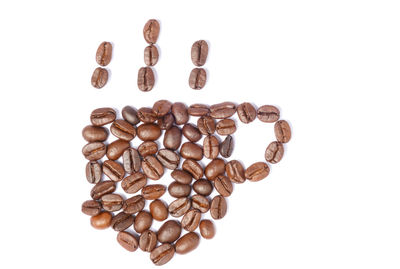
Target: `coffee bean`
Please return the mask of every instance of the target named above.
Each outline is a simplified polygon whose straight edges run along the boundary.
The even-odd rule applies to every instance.
[[[168,218],[168,211],[167,207],[163,201],[157,199],[153,201],[150,204],[149,209],[150,207],[150,212],[153,218],[158,221],[162,221]]]
[[[140,195],[135,195],[137,196],[134,196],[125,200],[123,207],[123,211],[128,214],[134,214],[141,211],[144,207],[145,205],[145,201],[144,197]]]
[[[225,158],[229,158],[232,155],[234,146],[233,140],[232,136],[228,135],[222,143],[221,142],[220,148],[220,152],[221,156]]]
[[[141,250],[146,252],[150,252],[156,247],[157,241],[157,237],[156,233],[150,230],[146,230],[148,231],[144,231],[140,236],[139,242],[139,246]]]
[[[181,225],[179,221],[171,220],[169,220],[164,223],[159,229],[157,235],[158,241],[161,243],[172,243],[180,237],[181,231],[182,230]]]
[[[280,120],[275,123],[274,129],[276,138],[278,142],[285,143],[289,142],[291,138],[291,130],[290,126],[287,121],[283,120]]]
[[[101,142],[93,142],[85,145],[82,150],[84,157],[90,161],[96,161],[102,158],[106,153],[106,145]]]
[[[138,116],[141,122],[142,121],[144,123],[154,123],[157,119],[157,115],[154,111],[153,109],[147,107],[143,107],[138,110]]]
[[[137,129],[137,134],[139,138],[143,141],[154,141],[158,139],[161,135],[161,130],[159,126],[155,124],[150,123],[148,124],[144,124],[140,125]]]
[[[216,124],[216,130],[218,134],[223,135],[228,135],[233,134],[236,130],[236,126],[234,121],[230,119],[223,119]]]
[[[93,199],[96,200],[100,199],[102,196],[107,194],[112,193],[115,191],[116,187],[115,183],[112,181],[104,181],[97,183],[92,189],[90,194]]]
[[[91,123],[95,126],[101,126],[105,125],[114,121],[116,117],[116,112],[112,108],[108,108],[106,107],[104,108],[100,108],[93,110],[90,117]]]
[[[200,232],[203,238],[208,239],[212,239],[215,235],[215,228],[213,222],[209,220],[205,219],[201,221],[199,226]]]
[[[242,122],[246,124],[250,123],[250,122],[254,121],[257,115],[257,112],[253,105],[249,103],[245,102],[244,102],[237,107],[237,113],[240,120]]]
[[[118,163],[114,161],[108,160],[106,160],[103,164],[102,170],[103,168],[103,173],[113,181],[115,182],[119,182],[120,181],[124,178],[125,172],[122,166]]]
[[[205,170],[205,174],[206,178],[210,180],[214,180],[217,176],[224,173],[225,171],[225,161],[221,159],[214,159],[206,166]]]
[[[144,61],[147,66],[154,66],[158,62],[159,56],[158,50],[156,46],[152,45],[150,45],[146,47],[144,51]]]
[[[108,70],[104,68],[99,67],[94,70],[94,71],[91,78],[91,82],[92,86],[98,89],[100,89],[104,87],[107,83],[108,81]]]
[[[111,223],[112,217],[111,213],[107,212],[102,212],[95,216],[92,216],[90,220],[92,226],[97,229],[105,229],[109,227]]]
[[[205,64],[208,54],[208,46],[207,42],[203,40],[201,40],[194,42],[194,44],[192,45],[191,54],[191,58],[194,65],[198,66],[202,66]]]
[[[137,250],[138,246],[138,242],[136,238],[131,234],[127,232],[123,231],[122,231],[118,233],[117,238],[118,243],[129,252],[133,252]]]
[[[161,117],[165,115],[170,112],[172,105],[172,104],[170,101],[166,100],[160,100],[154,103],[156,104],[153,105],[153,109],[152,109],[154,113],[155,113],[157,117]]]
[[[124,151],[130,147],[130,145],[128,141],[122,140],[118,139],[120,140],[117,140],[108,145],[107,150],[107,155],[108,159],[112,160],[116,160],[121,157]]]
[[[259,181],[263,179],[268,176],[270,170],[266,162],[257,162],[253,164],[245,170],[245,177],[249,180],[255,182],[255,181]]]
[[[101,205],[98,201],[92,200],[87,200],[82,204],[81,209],[82,213],[83,213],[90,216],[94,216],[100,213],[101,211]]]
[[[192,196],[192,207],[199,210],[200,212],[205,213],[209,210],[210,207],[209,200],[205,197],[201,195],[197,194]]]
[[[151,155],[153,155],[157,153],[158,151],[158,144],[153,141],[146,141],[139,145],[138,150],[141,156],[144,157]]]
[[[122,156],[123,160],[123,165],[126,172],[130,174],[140,171],[141,165],[141,161],[140,156],[137,150],[133,148],[129,148],[124,151]]]
[[[108,133],[106,129],[102,127],[94,126],[88,125],[90,126],[86,126],[82,131],[82,135],[85,140],[89,142],[100,142],[105,141],[108,137]]]
[[[92,184],[96,184],[96,183],[100,182],[100,181],[102,177],[102,170],[101,166],[98,162],[94,161],[91,161],[87,163],[86,168],[86,177],[88,182]]]
[[[136,137],[136,130],[133,125],[132,125],[126,121],[122,120],[115,120],[112,124],[110,128],[111,133],[116,137],[123,140],[129,141]]]
[[[142,211],[138,213],[134,221],[134,229],[137,233],[141,233],[149,229],[150,229],[151,225],[152,225],[153,219],[150,213],[146,211]]]
[[[183,158],[197,160],[201,160],[203,157],[203,151],[202,147],[194,143],[190,142],[186,142],[181,146],[180,153]]]
[[[183,215],[189,210],[191,206],[191,200],[185,197],[181,197],[183,198],[179,198],[170,203],[170,204],[168,208],[169,213],[174,217],[179,217]]]
[[[168,169],[173,170],[177,168],[180,162],[180,156],[176,153],[174,151],[167,149],[160,149],[157,155],[157,158],[164,167]]]
[[[133,215],[124,213],[125,212],[121,212],[116,215],[113,218],[111,222],[111,227],[116,231],[123,231],[127,229],[133,224],[134,220],[134,219]]]
[[[156,43],[157,40],[159,35],[160,30],[160,26],[157,20],[153,19],[150,19],[145,25],[143,29],[143,31],[144,39],[145,39],[147,43],[152,44]]]
[[[203,88],[205,86],[207,78],[207,74],[205,70],[202,68],[193,68],[191,72],[189,78],[189,85],[192,89],[199,90]]]
[[[192,124],[188,123],[183,126],[182,131],[183,135],[191,142],[195,142],[199,141],[202,137],[202,135],[198,128]]]
[[[102,42],[99,46],[96,53],[96,61],[99,65],[103,66],[107,66],[110,62],[112,57],[112,44],[109,42]]]
[[[121,209],[124,201],[122,197],[120,195],[116,194],[105,194],[107,195],[103,195],[100,199],[104,210],[112,212],[117,211]]]
[[[196,180],[201,178],[203,175],[203,169],[201,165],[195,161],[191,159],[188,159],[184,161],[182,165],[183,170],[189,173],[192,177],[196,179]]]
[[[133,125],[139,124],[140,120],[136,109],[130,106],[125,106],[122,110],[121,114],[122,114],[123,119]]]
[[[265,153],[265,157],[266,161],[271,163],[274,164],[278,163],[282,158],[284,153],[284,148],[282,144],[282,143],[275,141],[271,143],[270,143],[266,149]]]
[[[210,135],[214,133],[216,128],[214,119],[209,116],[202,116],[198,119],[197,124],[197,126],[200,132],[204,135]]]
[[[142,168],[145,175],[149,178],[154,180],[158,180],[159,179],[163,176],[164,172],[164,168],[160,162],[153,156],[146,156],[142,162]]]
[[[182,225],[183,229],[188,230],[186,231],[193,232],[198,227],[201,217],[201,213],[199,210],[195,209],[191,209],[183,216],[182,221]]]
[[[176,150],[180,147],[181,142],[182,138],[182,134],[180,128],[175,126],[173,126],[165,132],[164,137],[163,144],[167,149]]]
[[[180,102],[177,102],[173,104],[171,110],[173,115],[175,119],[175,123],[178,125],[186,124],[188,122],[189,118],[189,117],[186,105],[185,104]]]
[[[161,130],[168,130],[172,127],[175,122],[174,116],[170,113],[168,113],[162,117],[160,117],[157,121],[157,123]]]
[[[205,179],[200,179],[193,183],[193,190],[198,194],[205,196],[207,196],[211,194],[213,190],[213,186],[209,180]]]
[[[173,246],[169,244],[163,244],[159,246],[152,251],[151,250],[150,258],[155,265],[160,266],[165,264],[169,262],[173,257],[175,253],[175,250]]]
[[[236,160],[232,160],[226,164],[225,168],[227,175],[233,183],[244,183],[246,179],[245,174],[244,168],[240,162]]]
[[[171,177],[177,181],[175,182],[178,182],[182,184],[191,184],[192,180],[192,175],[187,172],[182,170],[176,169],[171,173]]]
[[[204,156],[209,159],[214,159],[218,157],[219,153],[219,144],[218,140],[215,136],[211,135],[208,135],[203,141],[203,146]]]
[[[139,69],[138,74],[137,84],[139,89],[144,92],[151,91],[155,83],[155,80],[153,71],[151,67],[143,67]]]
[[[210,106],[210,115],[212,118],[219,119],[223,119],[231,117],[236,111],[236,106],[234,103],[230,102],[224,102]]]
[[[224,197],[220,195],[216,196],[212,199],[210,211],[211,217],[216,220],[218,219],[222,219],[226,214],[227,210],[227,205],[226,201]]]
[[[199,246],[200,239],[198,234],[193,232],[189,232],[183,236],[176,242],[175,247],[176,253],[181,254],[185,254],[197,248],[198,244]]]
[[[126,193],[131,194],[135,193],[141,189],[146,185],[147,181],[146,177],[141,173],[140,172],[136,172],[129,176],[128,176],[122,180],[121,186]]]
[[[233,191],[233,186],[229,178],[224,175],[219,175],[215,178],[214,182],[214,186],[218,193],[223,196],[226,197],[230,196]]]
[[[173,197],[178,198],[182,197],[186,197],[190,194],[191,190],[191,186],[187,184],[183,184],[178,182],[173,182],[169,185],[168,190],[169,194]]]
[[[192,104],[188,109],[188,111],[189,115],[194,116],[204,116],[209,114],[210,112],[209,107],[207,105],[201,104]]]
[[[166,191],[166,187],[163,185],[159,184],[155,184],[153,185],[148,185],[144,187],[143,187],[141,192],[143,197],[147,200],[154,200],[160,198]]]
[[[260,121],[269,123],[274,122],[275,122],[279,119],[280,115],[279,109],[274,106],[269,105],[265,105],[260,107],[259,107],[257,111],[257,116]]]

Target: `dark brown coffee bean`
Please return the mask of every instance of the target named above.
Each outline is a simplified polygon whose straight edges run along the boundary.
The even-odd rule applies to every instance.
[[[162,221],[168,218],[168,211],[167,207],[163,201],[157,199],[153,201],[150,204],[149,209],[150,207],[150,212],[153,218],[158,221]]]
[[[104,141],[108,138],[108,134],[107,129],[106,129],[102,127],[94,126],[88,125],[90,126],[86,126],[82,131],[82,135],[85,140],[89,142],[100,142]]]
[[[122,231],[127,229],[133,224],[134,220],[134,219],[133,215],[124,213],[125,212],[121,212],[116,215],[113,218],[111,222],[111,227],[116,231]]]
[[[222,143],[221,142],[220,148],[220,152],[221,156],[225,158],[229,158],[232,154],[233,153],[233,149],[234,145],[232,136],[228,135]]]
[[[203,157],[203,151],[202,147],[194,143],[190,142],[187,142],[183,144],[180,150],[180,153],[182,157],[188,159],[201,160]]]
[[[155,184],[153,185],[148,185],[144,187],[143,187],[141,192],[143,197],[147,200],[154,200],[160,198],[166,191],[166,187],[163,185],[159,184]]]
[[[214,180],[215,178],[216,177],[221,174],[224,174],[225,170],[225,161],[223,160],[218,158],[213,160],[206,166],[205,170],[205,174],[206,178],[210,180]]]
[[[205,179],[200,179],[193,183],[193,190],[198,194],[205,196],[207,196],[211,194],[213,190],[213,186],[209,180]]]
[[[167,149],[176,150],[180,147],[181,142],[182,138],[182,134],[180,128],[175,126],[173,126],[165,132],[164,137],[163,144]]]
[[[97,229],[104,229],[108,228],[111,224],[112,217],[111,213],[107,212],[102,212],[95,216],[92,216],[90,220],[92,226]]]
[[[92,189],[90,194],[93,199],[96,200],[100,199],[102,196],[107,194],[112,193],[115,191],[116,187],[115,183],[112,181],[104,181],[97,183]]]
[[[226,197],[230,196],[233,191],[233,186],[230,179],[224,175],[219,175],[215,178],[214,182],[214,186],[218,193],[223,196]]]
[[[176,169],[171,173],[171,177],[177,181],[178,182],[182,184],[191,184],[192,180],[192,175],[187,172],[182,170]]]
[[[182,169],[187,172],[194,178],[196,179],[196,180],[201,178],[203,175],[203,169],[201,165],[195,161],[191,159],[188,159],[184,161],[182,165]]]
[[[155,265],[160,266],[165,264],[169,262],[173,257],[175,253],[175,251],[174,246],[173,246],[169,244],[163,244],[159,246],[152,251],[151,250],[150,258]]]
[[[208,135],[203,141],[203,146],[204,156],[209,159],[214,159],[218,157],[219,153],[219,144],[218,140],[215,136],[211,135]]]
[[[150,213],[146,211],[142,211],[138,213],[134,221],[134,229],[137,233],[141,233],[149,229],[150,229],[151,225],[152,225],[153,219]]]
[[[139,69],[138,74],[137,84],[139,89],[144,92],[151,91],[155,83],[155,80],[153,71],[151,67],[143,67]]]
[[[192,124],[188,123],[183,126],[182,131],[183,135],[191,142],[195,142],[199,141],[202,137],[202,135],[198,128]]]
[[[140,125],[137,129],[137,134],[139,138],[143,141],[154,141],[158,139],[161,135],[161,130],[159,126],[155,124],[150,123],[148,124],[144,124]]]
[[[93,142],[85,145],[82,150],[84,157],[90,161],[96,161],[102,158],[106,153],[106,145],[101,142]]]
[[[209,220],[205,219],[201,221],[199,226],[200,232],[203,238],[208,239],[212,239],[215,235],[215,228],[213,222]]]
[[[280,120],[275,123],[274,129],[276,138],[278,142],[285,143],[289,142],[291,138],[291,130],[290,126],[287,121],[283,120]]]
[[[104,108],[100,108],[93,110],[90,117],[91,123],[95,126],[101,126],[105,125],[114,121],[116,117],[116,112],[112,108],[108,108],[106,107]]]
[[[176,253],[181,254],[185,254],[196,249],[199,244],[200,240],[198,233],[190,232],[183,236],[176,242],[175,247]]]
[[[120,195],[116,194],[105,194],[107,195],[103,195],[100,199],[104,210],[112,212],[117,211],[121,209],[124,201],[122,197]]]
[[[227,175],[232,182],[237,183],[244,183],[246,179],[245,175],[245,171],[242,165],[239,161],[235,160],[232,160],[226,164],[225,168]]]
[[[230,102],[224,102],[222,103],[216,104],[211,106],[210,109],[210,115],[212,118],[219,119],[223,119],[231,117],[236,111],[236,106],[234,103]]]
[[[118,163],[114,161],[108,160],[107,160],[103,163],[102,170],[103,168],[103,173],[112,180],[112,181],[117,182],[121,181],[124,177],[125,176],[125,172],[122,166]]]
[[[193,43],[191,51],[191,58],[194,65],[198,66],[202,66],[205,64],[208,54],[208,46],[207,42],[203,40],[200,40]]]
[[[159,228],[157,236],[158,237],[158,241],[162,243],[172,243],[179,238],[181,233],[182,229],[181,225],[179,221],[172,220],[168,220],[170,221],[167,221]]]
[[[86,168],[86,177],[88,182],[92,184],[96,184],[96,183],[100,182],[100,181],[102,177],[102,170],[101,166],[98,162],[94,161],[91,161],[87,163]]]
[[[116,137],[123,140],[129,141],[136,137],[136,130],[133,125],[132,125],[126,121],[122,120],[115,120],[111,126],[110,129],[111,133]]]
[[[123,165],[126,172],[130,174],[140,171],[141,165],[141,161],[140,156],[137,150],[133,148],[129,148],[124,151],[122,156],[123,158]]]
[[[266,149],[265,153],[265,157],[266,161],[271,163],[274,164],[278,163],[282,158],[284,153],[284,148],[282,143],[275,141],[271,143],[270,143]]]
[[[147,66],[154,66],[158,62],[159,56],[158,50],[156,46],[152,45],[150,45],[146,47],[144,51],[144,61]]]
[[[183,198],[179,198],[170,203],[170,204],[168,208],[169,213],[174,217],[179,217],[183,215],[189,210],[191,206],[191,200],[185,197],[181,197]]]
[[[160,149],[156,157],[164,167],[168,169],[173,170],[177,168],[180,162],[180,157],[178,154],[171,150],[167,149]]]
[[[169,194],[173,197],[177,198],[186,197],[190,194],[191,190],[191,186],[187,184],[182,184],[178,182],[173,182],[169,185],[168,190]]]
[[[214,119],[209,116],[202,116],[198,119],[197,124],[197,126],[200,132],[204,135],[210,135],[214,133],[216,128]]]
[[[257,111],[257,116],[260,121],[269,123],[274,122],[275,122],[279,119],[280,115],[279,109],[274,106],[269,105],[265,105],[260,107],[259,107]]]
[[[210,213],[212,218],[216,220],[218,219],[222,219],[226,214],[227,210],[227,205],[226,201],[224,197],[220,195],[214,197],[211,203]]]
[[[104,68],[99,67],[94,70],[94,71],[91,78],[91,83],[94,88],[100,89],[104,87],[107,84],[108,80],[108,70]]]
[[[139,246],[141,250],[146,252],[150,252],[156,247],[157,241],[157,237],[156,233],[150,230],[146,230],[148,231],[144,231],[140,236],[139,242]]]
[[[143,107],[138,110],[138,116],[140,120],[144,123],[153,123],[157,120],[157,116],[153,109],[147,107]]]
[[[117,238],[118,243],[125,249],[130,252],[133,252],[137,250],[138,246],[138,242],[134,235],[124,231],[122,231],[118,233]]]
[[[161,130],[168,130],[172,127],[175,122],[174,116],[170,113],[168,113],[162,117],[160,117],[157,121],[157,123]]]
[[[198,227],[201,217],[201,212],[197,209],[191,209],[183,216],[182,221],[182,225],[183,229],[188,230],[186,231],[193,232]]]
[[[185,104],[180,102],[177,102],[173,104],[171,110],[173,115],[175,119],[175,123],[178,125],[186,124],[188,122],[189,118],[189,117],[186,105]]]
[[[122,140],[118,139],[120,140],[117,140],[108,145],[107,150],[107,155],[108,159],[112,160],[116,160],[121,157],[124,151],[130,147],[130,145],[128,141]]]
[[[196,194],[192,196],[192,207],[199,210],[200,212],[205,213],[209,210],[210,206],[209,200],[205,197],[201,195],[197,194]]]
[[[228,135],[233,134],[236,130],[236,126],[234,121],[230,119],[223,119],[216,124],[216,130],[218,134],[223,135]]]
[[[87,200],[82,204],[81,209],[82,212],[87,215],[92,216],[98,215],[101,211],[101,205],[98,201],[92,200]]]
[[[107,66],[110,62],[112,57],[112,44],[109,42],[102,42],[99,46],[96,53],[96,61],[99,65],[103,66]]]
[[[166,100],[160,100],[156,102],[155,102],[153,106],[153,111],[156,115],[158,118],[163,116],[170,112],[172,105],[172,104],[170,101]]]
[[[136,109],[130,106],[125,106],[122,110],[122,115],[123,119],[133,125],[139,124],[140,120],[138,116],[138,113]]]
[[[123,207],[123,211],[128,214],[135,214],[143,209],[145,205],[145,201],[144,197],[140,195],[135,195],[137,196],[134,196],[125,200]]]
[[[139,145],[138,150],[139,154],[143,157],[145,157],[149,155],[153,155],[157,153],[158,151],[158,144],[153,141],[146,141]]]
[[[245,177],[249,180],[255,182],[255,181],[259,181],[267,177],[268,175],[270,170],[268,165],[264,162],[257,162],[253,164],[245,170]]]
[[[207,74],[205,70],[202,68],[193,68],[190,74],[189,81],[189,85],[192,89],[199,90],[203,88],[205,86],[207,78]]]
[[[250,122],[254,121],[257,115],[257,112],[253,105],[249,103],[245,102],[244,102],[237,107],[237,113],[240,120],[242,122],[246,124],[250,123]]]
[[[210,112],[209,107],[207,105],[201,104],[192,104],[188,109],[188,111],[189,115],[194,116],[204,116],[209,114]]]
[[[158,180],[159,179],[163,176],[164,172],[164,168],[160,162],[153,156],[146,156],[142,162],[142,168],[145,175],[149,178],[154,180]]]
[[[127,177],[122,180],[121,186],[126,193],[131,194],[135,193],[145,186],[147,182],[147,180],[145,176],[141,173],[139,172],[137,172]]]
[[[160,30],[160,26],[157,20],[153,19],[150,19],[145,25],[143,29],[143,31],[144,39],[145,39],[147,43],[152,44],[156,43],[157,40],[159,35]]]

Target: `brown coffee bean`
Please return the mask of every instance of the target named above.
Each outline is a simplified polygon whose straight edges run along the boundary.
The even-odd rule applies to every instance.
[[[274,129],[276,138],[278,142],[285,143],[289,142],[291,138],[291,130],[290,126],[287,121],[283,120],[280,120],[275,123]]]
[[[201,165],[195,161],[191,159],[188,159],[184,161],[182,165],[182,169],[187,172],[194,178],[196,179],[196,180],[201,178],[203,175],[203,169]]]
[[[284,148],[282,143],[275,141],[271,143],[270,143],[266,149],[265,153],[265,157],[266,161],[271,163],[274,164],[278,163],[282,158],[284,153]]]
[[[263,179],[268,176],[270,170],[268,165],[264,162],[257,162],[253,164],[245,170],[245,177],[249,180],[255,182],[255,181],[259,181]]]
[[[193,183],[193,190],[198,194],[205,196],[207,196],[211,194],[213,190],[213,186],[209,180],[205,179],[200,179]]]
[[[145,211],[142,211],[138,213],[134,221],[134,229],[137,233],[141,233],[147,230],[151,227],[153,220],[152,216],[149,212]]]
[[[108,70],[104,68],[98,67],[94,70],[94,71],[91,78],[91,83],[94,88],[100,89],[104,87],[107,84],[108,80]]]
[[[106,129],[102,127],[89,125],[90,126],[86,126],[82,131],[82,135],[85,140],[89,142],[100,142],[104,141],[108,138],[108,134],[107,129]]]
[[[207,42],[203,40],[200,40],[193,43],[191,51],[191,58],[194,65],[198,66],[202,66],[205,64],[208,54],[208,46]]]
[[[225,168],[227,175],[232,182],[237,183],[244,183],[246,179],[245,174],[244,168],[240,162],[236,160],[232,160],[226,164]]]
[[[236,130],[236,126],[234,121],[230,119],[223,119],[216,124],[216,130],[218,134],[223,135],[228,135],[233,134]]]
[[[147,107],[143,107],[138,110],[138,116],[141,122],[142,121],[144,123],[154,123],[157,119],[157,115],[153,110],[153,109]]]
[[[100,213],[101,211],[101,205],[98,201],[92,200],[87,200],[82,204],[81,209],[82,213],[83,213],[90,216],[94,216]]]
[[[143,197],[147,200],[154,200],[160,198],[166,191],[166,187],[163,185],[159,184],[155,184],[153,185],[148,185],[144,187],[143,187],[141,192]]]
[[[91,161],[87,163],[86,168],[86,177],[88,182],[92,184],[96,184],[101,181],[102,175],[102,170],[101,166],[98,162],[94,161]]]
[[[214,197],[211,203],[210,213],[212,218],[216,220],[218,219],[222,219],[226,214],[227,210],[227,205],[226,201],[224,197],[220,195]]]
[[[107,211],[112,212],[117,211],[121,209],[124,201],[122,197],[120,195],[116,194],[105,194],[107,195],[103,195],[100,199],[102,204],[103,209]]]
[[[190,209],[191,205],[191,200],[186,197],[181,197],[183,198],[179,198],[170,203],[169,207],[168,208],[169,213],[174,217],[179,217],[183,215]]]
[[[103,163],[102,170],[103,168],[103,173],[113,181],[115,182],[119,182],[120,181],[124,178],[125,172],[121,164],[118,163],[114,161],[108,160],[107,160]]]
[[[157,237],[156,233],[150,230],[146,230],[148,231],[144,231],[140,236],[139,242],[139,246],[141,250],[146,252],[150,252],[156,247],[157,241]]]
[[[123,207],[123,212],[127,213],[128,214],[135,214],[143,209],[145,205],[145,201],[144,197],[140,195],[135,195],[137,196],[134,196],[125,200]]]
[[[169,185],[168,190],[169,194],[173,197],[177,198],[186,197],[190,194],[191,190],[191,186],[187,184],[183,184],[178,182],[173,182]]]
[[[182,134],[180,128],[175,126],[173,126],[165,132],[163,141],[163,145],[168,149],[175,150],[177,150],[180,146],[182,138]]]
[[[195,231],[199,224],[201,217],[201,213],[199,210],[195,209],[191,209],[183,216],[182,221],[182,225],[183,229],[187,230],[187,231],[191,232]]]
[[[116,160],[121,157],[124,151],[130,147],[130,145],[128,141],[122,140],[118,139],[120,140],[117,140],[108,145],[106,154],[109,160]]]
[[[240,120],[242,122],[246,124],[250,123],[250,122],[254,121],[257,115],[257,112],[253,105],[249,103],[245,102],[244,102],[237,107],[237,113]]]
[[[205,86],[207,78],[207,74],[204,68],[193,68],[191,72],[189,78],[189,85],[192,89],[199,90],[203,88]]]
[[[223,196],[226,197],[230,196],[233,191],[233,186],[230,179],[224,175],[219,175],[215,178],[214,182],[214,186],[218,193]]]
[[[156,157],[164,167],[168,169],[173,170],[177,168],[180,162],[180,157],[178,154],[171,150],[167,149],[160,149]]]
[[[161,130],[168,130],[172,127],[175,122],[174,115],[173,117],[172,113],[168,113],[162,117],[160,117],[157,121],[157,123]]]
[[[144,124],[140,125],[137,129],[137,134],[139,138],[143,141],[154,141],[158,139],[161,135],[161,130],[159,126],[155,124],[150,123],[148,124]]]
[[[122,114],[123,119],[133,125],[139,124],[140,120],[138,116],[138,113],[136,109],[130,106],[125,106],[122,110],[121,114]]]
[[[103,66],[107,66],[110,62],[112,57],[112,44],[109,42],[102,42],[99,46],[96,53],[96,61],[99,65]]]
[[[181,233],[182,229],[181,225],[179,221],[171,220],[164,222],[164,224],[159,228],[157,235],[158,241],[161,243],[172,243],[179,238]]]
[[[134,219],[133,215],[124,213],[125,212],[121,212],[116,215],[113,218],[111,222],[111,227],[116,231],[122,231],[127,229],[134,223]]]
[[[153,141],[146,141],[139,145],[138,150],[139,154],[143,157],[156,154],[158,151],[158,144]]]
[[[133,252],[137,250],[138,246],[138,242],[136,238],[131,234],[127,232],[123,231],[122,231],[118,233],[117,238],[118,243],[125,249],[130,252]]]
[[[167,207],[163,201],[157,199],[153,201],[150,204],[149,209],[150,207],[150,212],[153,218],[158,221],[163,221],[167,219],[169,214],[168,211]]]
[[[215,235],[215,228],[213,222],[209,220],[205,219],[201,221],[199,226],[200,232],[203,238],[208,239],[212,239]]]
[[[279,109],[274,106],[269,105],[265,105],[258,108],[257,112],[257,116],[260,121],[269,123],[274,122],[275,122],[279,119],[280,115]]]
[[[221,142],[220,148],[220,152],[221,156],[225,158],[229,158],[232,155],[233,151],[234,144],[232,136],[228,135],[222,143]]]
[[[197,194],[196,194],[192,196],[192,207],[199,210],[200,212],[205,213],[209,210],[210,207],[209,200],[205,197],[201,195]]]
[[[210,106],[210,115],[212,118],[219,119],[223,119],[231,117],[236,111],[236,106],[234,103],[230,102],[224,102]]]
[[[158,62],[159,56],[158,50],[156,46],[152,45],[150,45],[146,47],[144,51],[144,61],[147,66],[154,66]]]
[[[182,129],[182,132],[185,137],[191,142],[195,142],[199,141],[202,137],[202,135],[198,128],[192,124],[188,123],[190,124],[185,124]]]
[[[101,142],[93,142],[87,144],[82,148],[82,152],[85,158],[89,160],[90,161],[96,161],[102,158],[106,153],[106,145]]]
[[[209,114],[210,112],[209,107],[207,105],[201,104],[192,104],[188,109],[188,111],[189,115],[194,116],[204,116]]]
[[[173,115],[175,119],[175,123],[178,125],[186,124],[188,122],[189,118],[189,117],[186,105],[185,104],[180,102],[177,102],[173,104],[171,110]]]
[[[123,158],[123,165],[126,172],[130,174],[140,171],[141,165],[141,161],[140,156],[137,150],[133,148],[129,148],[124,151],[122,156]]]
[[[182,170],[176,169],[171,173],[171,177],[177,181],[175,182],[178,182],[182,184],[191,184],[192,180],[192,175],[187,172]]]
[[[155,80],[153,71],[151,67],[143,67],[139,69],[138,74],[137,84],[139,89],[144,92],[151,91],[155,83]]]
[[[97,229],[105,229],[109,227],[111,223],[112,217],[111,213],[107,212],[102,212],[95,216],[92,216],[90,220],[92,226]]]
[[[115,120],[111,126],[110,129],[111,133],[116,137],[123,140],[129,141],[136,137],[136,130],[133,125],[132,125],[126,121],[122,120]]]
[[[193,232],[189,232],[183,236],[177,241],[175,245],[176,253],[181,254],[185,254],[197,248],[198,244],[199,246],[200,239],[198,234]]]
[[[172,104],[170,101],[166,100],[160,100],[154,103],[156,104],[153,105],[153,109],[152,109],[154,113],[155,113],[157,117],[161,117],[165,115],[170,112],[172,105]]]
[[[116,111],[111,108],[106,107],[104,108],[100,108],[93,110],[90,116],[91,123],[95,126],[101,126],[105,125],[114,121],[116,117]]]
[[[157,40],[159,35],[160,30],[160,26],[157,20],[153,19],[150,19],[145,25],[143,29],[143,36],[147,43],[152,44],[156,43]]]
[[[163,176],[164,172],[164,168],[160,162],[153,156],[146,156],[142,162],[142,168],[145,175],[149,178],[154,180],[158,180],[159,179]]]
[[[201,160],[203,157],[203,151],[202,147],[194,143],[190,142],[186,142],[181,146],[180,153],[183,158],[197,160]]]
[[[173,257],[175,253],[175,251],[174,246],[173,246],[169,244],[163,244],[159,246],[152,251],[151,250],[150,258],[155,265],[160,266],[165,264],[169,262]]]
[[[146,185],[147,181],[146,176],[139,172],[136,172],[129,176],[128,176],[122,180],[121,186],[126,193],[131,194],[135,193],[141,189]]]
[[[213,160],[206,166],[205,170],[205,174],[206,178],[210,180],[214,180],[215,178],[216,177],[221,174],[224,174],[225,170],[225,161],[223,160],[218,158]]]
[[[93,199],[96,200],[100,199],[102,196],[107,194],[112,193],[115,191],[116,187],[115,183],[112,181],[104,181],[97,183],[92,189],[90,194]]]
[[[216,128],[214,119],[209,116],[202,116],[198,119],[197,124],[197,126],[200,132],[204,135],[210,135],[214,133]]]
[[[203,141],[203,146],[204,156],[209,159],[214,159],[218,157],[219,153],[219,144],[218,140],[215,136],[211,135],[208,135]]]

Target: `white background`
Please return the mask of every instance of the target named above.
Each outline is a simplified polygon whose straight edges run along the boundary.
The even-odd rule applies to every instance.
[[[90,186],[84,176],[85,158],[80,154],[84,143],[80,130],[89,123],[89,114],[96,107],[109,106],[119,109],[128,104],[138,107],[151,106],[158,99],[210,104],[224,101],[251,102],[257,105],[272,104],[281,108],[281,117],[291,122],[294,137],[287,146],[283,162],[272,166],[270,177],[260,182],[237,185],[229,201],[228,215],[216,223],[217,233],[213,240],[202,240],[197,250],[187,255],[177,255],[165,268],[203,268],[207,266],[270,268],[400,268],[400,181],[399,170],[400,130],[399,126],[400,54],[400,3],[396,1],[341,0],[329,1],[119,1],[0,1],[0,46],[1,178],[0,268],[110,268],[114,265],[129,268],[154,268],[147,254],[140,251],[129,253],[117,244],[114,230],[98,231],[91,228],[88,217],[80,212],[81,203],[89,197]],[[142,27],[150,17],[161,21],[161,33],[158,41],[161,57],[156,67],[158,85],[149,93],[140,92],[136,85],[137,70],[143,65],[143,51],[146,45],[142,35]],[[236,146],[233,157],[242,160],[246,165],[263,160],[265,147],[273,140],[273,125],[256,122],[247,126],[241,124],[235,136]],[[200,91],[190,90],[187,81],[191,69],[190,50],[193,41],[206,39],[211,47],[206,66],[209,76],[206,87]],[[112,74],[106,87],[100,90],[90,87],[90,76],[97,66],[94,57],[98,45],[105,40],[114,43],[114,57],[108,67]]]

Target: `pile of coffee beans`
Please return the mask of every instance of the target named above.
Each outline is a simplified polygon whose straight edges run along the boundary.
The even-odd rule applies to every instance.
[[[232,194],[234,184],[241,184],[247,181],[259,181],[267,177],[270,171],[268,163],[273,164],[277,163],[283,158],[284,146],[291,138],[291,128],[285,120],[279,120],[280,112],[275,106],[263,105],[257,109],[250,103],[235,104],[231,102],[225,102],[209,106],[201,104],[195,104],[188,107],[181,102],[173,103],[166,100],[159,100],[150,108],[144,107],[137,110],[129,105],[122,109],[122,119],[118,119],[116,111],[111,108],[100,108],[93,111],[90,116],[91,125],[86,126],[82,132],[83,138],[88,142],[82,149],[83,156],[89,161],[86,166],[86,177],[88,182],[94,185],[90,193],[91,199],[82,203],[82,212],[92,217],[90,221],[93,228],[102,229],[110,227],[118,232],[116,241],[127,250],[133,252],[139,248],[143,251],[150,252],[150,258],[155,265],[162,265],[170,261],[175,254],[184,254],[193,250],[199,245],[200,237],[196,232],[197,228],[204,239],[212,239],[215,234],[215,227],[211,220],[201,218],[204,213],[209,212],[214,221],[223,218],[227,212],[226,198]],[[230,118],[236,113],[240,121],[247,124],[257,119],[263,122],[275,124],[274,128],[276,140],[268,145],[265,152],[265,160],[251,164],[246,170],[239,160],[225,161],[232,154],[234,146],[232,134],[237,130],[236,122]],[[169,187],[155,182],[165,175],[166,169],[172,171]],[[168,192],[175,200],[168,204],[161,198]],[[135,149],[129,143],[136,138],[144,141]],[[156,232],[152,227],[154,221],[164,222]],[[119,181],[125,195],[115,193]],[[116,139],[112,143],[106,144],[110,132]],[[190,116],[198,117],[196,125],[189,122]],[[200,162],[204,158],[211,160],[204,168]],[[163,135],[162,148],[155,142]],[[227,136],[220,144],[218,135]],[[214,189],[219,193],[214,197],[210,197]],[[135,233],[126,231],[132,226]],[[144,208],[149,200],[148,211]],[[188,231],[183,236],[183,230]]]

